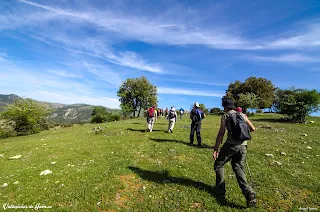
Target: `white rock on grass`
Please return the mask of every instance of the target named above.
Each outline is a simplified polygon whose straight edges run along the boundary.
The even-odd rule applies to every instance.
[[[0,154],[0,157],[4,157],[4,154]]]
[[[12,184],[16,185],[19,184],[19,181],[16,181]]]
[[[306,137],[309,135],[305,134],[301,134]]]
[[[21,158],[23,156],[21,155],[15,155],[17,156],[13,156],[9,158],[10,160],[17,159]]]
[[[264,154],[268,157],[272,157],[273,159],[274,155],[272,154]]]
[[[40,176],[45,175],[52,174],[52,171],[48,170],[45,170],[43,171],[39,174]]]
[[[313,147],[307,146],[306,148],[311,150],[312,148]]]
[[[277,161],[273,161],[272,165],[282,166],[282,163],[281,163]]]
[[[1,187],[3,188],[8,186],[8,183],[4,183]]]
[[[58,162],[52,162],[49,164],[53,165],[57,163]]]
[[[286,156],[286,153],[284,152],[279,153],[284,156]]]
[[[314,121],[310,121],[310,123],[316,123]]]

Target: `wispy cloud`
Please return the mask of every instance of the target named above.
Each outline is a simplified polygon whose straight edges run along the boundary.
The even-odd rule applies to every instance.
[[[299,54],[289,54],[285,55],[269,56],[250,56],[246,58],[248,59],[252,59],[261,61],[278,62],[283,63],[281,62],[288,63],[318,63],[320,62],[320,58],[312,57]]]
[[[260,47],[237,35],[233,35],[229,32],[224,32],[216,27],[212,27],[209,29],[203,29],[196,25],[185,24],[173,21],[154,19],[147,17],[140,17],[130,14],[122,14],[110,11],[79,12],[46,5],[40,4],[25,0],[17,0],[20,2],[52,12],[56,13],[67,18],[81,20],[88,23],[94,24],[99,28],[119,34],[125,38],[143,41],[144,42],[156,44],[181,45],[202,45],[220,49],[256,49]]]
[[[320,47],[320,24],[310,24],[303,28],[296,32],[292,32],[293,35],[282,38],[280,38],[270,42],[267,46],[268,48],[283,49],[305,48],[308,47]]]
[[[217,97],[221,97],[225,94],[221,92],[204,91],[196,90],[192,90],[177,88],[159,87],[158,86],[157,90],[159,94],[177,95],[181,95],[198,96],[202,96]]]
[[[71,73],[64,70],[58,70],[48,69],[47,72],[48,72],[55,75],[64,77],[73,78],[81,78],[82,76],[77,74]]]
[[[100,66],[92,64],[90,64],[84,61],[82,61],[82,63],[90,73],[95,75],[101,79],[117,87],[121,84],[122,80],[120,76],[117,72],[113,71],[111,71],[108,67],[104,66]]]
[[[43,101],[58,103],[71,104],[83,103],[93,105],[99,105],[111,108],[120,108],[120,103],[118,98],[114,98],[99,96],[89,96],[67,92],[61,92],[39,91],[34,91],[29,94],[25,97],[28,97]]]

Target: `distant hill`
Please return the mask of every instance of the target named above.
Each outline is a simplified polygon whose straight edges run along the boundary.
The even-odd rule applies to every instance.
[[[54,103],[45,102],[37,101],[52,108],[53,108],[54,111],[50,117],[49,120],[55,123],[59,124],[76,123],[80,123],[89,121],[94,107],[93,105],[81,104],[69,104],[71,105],[66,104]],[[0,94],[0,112],[6,106],[13,103],[16,99],[22,98],[14,94],[6,95],[4,95]],[[107,111],[113,113],[121,113],[121,110],[117,109],[113,109],[107,108]]]

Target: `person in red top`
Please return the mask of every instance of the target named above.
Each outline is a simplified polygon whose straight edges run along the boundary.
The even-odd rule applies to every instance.
[[[156,106],[152,106],[154,107],[150,107],[147,112],[147,117],[148,131],[151,132],[152,132],[153,127],[156,120],[157,114]]]

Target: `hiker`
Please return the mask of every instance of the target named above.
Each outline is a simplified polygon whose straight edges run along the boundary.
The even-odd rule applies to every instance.
[[[174,106],[172,106],[167,117],[168,122],[169,120],[168,129],[168,133],[173,133],[173,129],[175,124],[177,120],[177,114]]]
[[[156,106],[152,106],[154,107],[150,107],[147,112],[147,121],[148,127],[147,131],[150,132],[152,132],[154,124],[156,120],[157,114]]]
[[[201,120],[206,117],[204,113],[200,107],[199,103],[197,102],[195,102],[194,106],[190,113],[190,118],[192,121],[191,126],[190,141],[189,145],[193,145],[194,139],[194,133],[196,130],[196,134],[198,145],[199,146],[201,146],[201,137],[200,133],[201,127]]]
[[[168,108],[166,108],[165,113],[165,117],[169,116],[168,115]]]
[[[222,105],[224,108],[224,114],[221,119],[220,129],[216,138],[216,143],[214,147],[213,158],[215,159],[214,168],[216,175],[216,184],[218,199],[224,203],[226,196],[226,190],[224,178],[224,165],[231,159],[231,165],[243,194],[246,198],[248,207],[254,207],[256,202],[256,195],[252,188],[248,184],[244,170],[244,165],[246,158],[247,147],[247,143],[246,139],[251,139],[249,130],[251,131],[255,131],[255,128],[248,118],[243,114],[234,110],[234,101],[231,99],[224,99]],[[219,145],[222,143],[226,128],[228,132],[226,141],[222,147],[219,152]],[[240,129],[239,123],[243,124]],[[248,129],[244,130],[241,129]]]
[[[244,113],[242,113],[243,111],[244,110],[240,107],[238,107],[234,110],[237,112],[239,112],[246,116],[246,117],[248,116]]]
[[[180,120],[181,120],[184,113],[184,108],[182,106],[179,111],[180,113]]]

